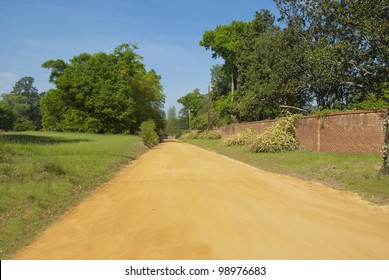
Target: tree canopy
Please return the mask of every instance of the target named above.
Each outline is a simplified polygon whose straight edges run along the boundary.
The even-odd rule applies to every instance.
[[[185,128],[193,129],[197,129],[202,130],[206,128],[208,120],[207,117],[207,96],[200,93],[200,90],[196,88],[191,92],[187,93],[176,101],[183,105],[183,110],[182,108],[180,112],[181,118],[187,119],[188,126]]]
[[[282,15],[279,20],[285,24],[283,28],[275,25],[275,17],[267,9],[256,12],[254,18],[251,22],[232,21],[230,25],[219,25],[213,30],[206,30],[199,45],[212,50],[212,58],[223,57],[226,64],[215,66],[211,69],[212,94],[214,115],[217,116],[219,124],[236,121],[252,121],[278,117],[285,106],[308,110],[333,110],[373,108],[379,109],[388,105],[383,97],[388,93],[389,20],[388,22],[389,7],[387,1],[377,0],[358,1],[354,0],[333,1],[329,0],[274,0]],[[233,76],[231,82],[226,84],[227,75]]]
[[[41,101],[42,127],[47,130],[70,131],[76,131],[92,133],[121,133],[128,132],[133,133],[137,131],[141,123],[150,119],[154,120],[158,128],[162,128],[164,124],[164,116],[163,107],[165,98],[160,81],[161,77],[153,70],[147,71],[140,55],[134,51],[138,48],[134,45],[122,44],[116,48],[112,54],[102,53],[91,54],[83,53],[74,57],[67,63],[60,59],[47,61],[41,66],[51,70],[50,80],[56,87],[48,91]]]
[[[7,94],[3,94],[0,103],[0,130],[6,130],[4,131],[13,130],[19,131],[30,130],[39,130],[41,127],[41,119],[39,111],[41,95],[34,85],[34,78],[28,76],[22,78],[16,82],[11,92]]]
[[[231,76],[231,90],[233,95],[236,85],[236,56],[238,45],[240,41],[243,34],[245,33],[249,26],[249,23],[244,22],[240,21],[233,21],[228,25],[218,25],[215,30],[208,30],[203,34],[203,38],[200,42],[200,46],[202,46],[213,51],[212,57],[214,58],[221,57],[225,60],[225,64],[228,69]]]

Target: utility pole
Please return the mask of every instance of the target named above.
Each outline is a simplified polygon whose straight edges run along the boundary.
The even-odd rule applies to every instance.
[[[210,131],[211,129],[212,124],[211,113],[211,86],[208,86],[208,121],[207,130]]]
[[[189,124],[188,122],[189,128],[190,131],[191,129],[191,112],[189,108],[188,111],[188,116]]]

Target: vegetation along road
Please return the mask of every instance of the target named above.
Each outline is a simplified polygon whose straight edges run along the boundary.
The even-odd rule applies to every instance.
[[[50,227],[28,247],[16,255],[15,259],[389,259],[389,208],[380,206],[373,206],[351,193],[331,189],[318,184],[263,171],[186,143],[166,142],[156,147],[128,166],[109,182],[67,214],[58,222]]]

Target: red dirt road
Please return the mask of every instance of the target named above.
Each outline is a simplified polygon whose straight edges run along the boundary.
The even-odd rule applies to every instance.
[[[384,207],[370,206],[355,195],[285,176],[265,172],[188,144],[166,142],[147,153],[134,163],[130,164],[112,180],[50,227],[28,247],[16,255],[16,259],[389,259],[389,209]]]

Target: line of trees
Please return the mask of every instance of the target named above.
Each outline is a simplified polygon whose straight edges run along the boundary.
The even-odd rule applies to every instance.
[[[257,11],[252,22],[233,21],[228,25],[219,25],[213,30],[209,30],[204,33],[200,45],[212,51],[213,58],[222,57],[225,63],[221,65],[216,65],[211,69],[212,83],[212,108],[214,121],[217,125],[238,121],[253,121],[277,117],[285,106],[303,109],[308,111],[315,110],[375,109],[388,107],[387,97],[389,93],[388,86],[389,22],[388,18],[389,8],[387,1],[381,0],[344,0],[340,1],[324,0],[275,0],[281,15],[280,21],[284,24],[284,28],[275,25],[275,17],[267,10]]]
[[[0,103],[0,130],[8,131],[9,130],[19,131],[30,130],[39,130],[41,127],[40,104],[40,100],[44,93],[39,93],[34,84],[34,77],[24,77],[15,83],[11,93],[3,94]]]
[[[11,93],[3,95],[0,104],[0,130],[40,130],[65,131],[95,133],[134,133],[138,131],[142,122],[153,120],[157,131],[165,126],[165,115],[163,108],[165,99],[160,82],[161,77],[153,70],[147,71],[140,55],[135,52],[137,48],[135,45],[122,44],[115,49],[113,53],[109,54],[101,52],[94,54],[83,53],[73,57],[68,63],[60,59],[43,62],[43,67],[51,70],[50,81],[56,87],[49,90],[44,94],[39,94],[33,85],[34,79],[30,77],[23,78],[17,82]]]

